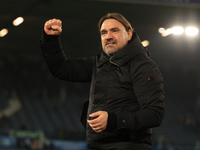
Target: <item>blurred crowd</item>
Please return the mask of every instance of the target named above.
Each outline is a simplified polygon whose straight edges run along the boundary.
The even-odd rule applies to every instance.
[[[63,82],[56,79],[51,75],[46,64],[46,63],[42,57],[33,59],[27,58],[19,58],[11,56],[0,56],[0,102],[5,104],[0,106],[0,112],[8,105],[6,102],[12,95],[13,90],[17,92],[20,99],[22,99],[23,93],[34,99],[49,99],[49,103],[51,103],[52,108],[52,112],[57,112],[62,104],[63,100],[64,102],[68,96],[77,95],[84,100],[80,100],[78,106],[77,111],[81,111],[82,104],[85,99],[88,95],[89,89],[89,83],[84,84]],[[191,105],[184,111],[186,112],[178,115],[180,117],[174,118],[174,122],[176,122],[182,129],[200,133],[200,96],[197,95],[196,99],[191,101]],[[75,127],[67,127],[64,123],[54,130],[54,138],[61,140],[85,140],[85,130],[80,130]],[[194,147],[188,146],[184,147],[174,144],[174,141],[167,140],[164,135],[160,135],[158,139],[154,139],[153,150],[200,150],[200,141],[194,141]],[[161,71],[163,74],[164,78],[168,76],[165,80],[166,84],[166,93],[178,95],[185,90],[183,88],[181,92],[182,87],[177,90],[178,85],[182,82],[181,80],[190,76],[191,72],[186,70],[184,75],[178,79],[165,70],[161,66]],[[10,118],[2,114],[0,117],[0,129],[8,129],[12,128],[10,122]],[[30,130],[28,125],[23,122],[19,122],[17,129],[22,130]],[[172,68],[173,73],[174,73],[181,69],[175,66],[174,71]],[[180,81],[176,83],[175,82],[173,87],[169,84],[176,81],[176,80]],[[195,89],[193,86],[194,82],[187,86]],[[186,81],[183,81],[183,86],[187,85],[184,85]],[[195,95],[190,98],[194,99]],[[24,101],[21,101],[23,106]],[[37,145],[37,140],[34,144]],[[197,92],[198,91],[193,91],[194,93]]]

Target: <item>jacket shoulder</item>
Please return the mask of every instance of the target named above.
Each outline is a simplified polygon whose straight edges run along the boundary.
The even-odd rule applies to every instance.
[[[142,74],[144,76],[148,75],[152,75],[156,73],[158,76],[162,76],[160,71],[157,65],[154,61],[154,60],[149,57],[148,55],[140,54],[138,55],[132,59],[131,58],[130,69],[132,75],[135,74]]]

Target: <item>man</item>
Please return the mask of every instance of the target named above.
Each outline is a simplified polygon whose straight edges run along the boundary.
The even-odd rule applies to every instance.
[[[91,82],[89,101],[84,104],[81,120],[86,129],[86,137],[88,145],[88,150],[150,150],[152,142],[152,127],[156,127],[160,125],[164,116],[164,108],[163,81],[162,76],[156,64],[151,60],[147,49],[143,47],[139,38],[129,23],[121,14],[115,13],[110,13],[101,18],[98,25],[101,37],[102,48],[102,52],[93,57],[80,59],[66,59],[61,48],[59,36],[62,31],[62,24],[60,20],[54,19],[50,20],[45,23],[43,37],[41,41],[41,49],[51,72],[57,78],[69,81],[82,82]]]

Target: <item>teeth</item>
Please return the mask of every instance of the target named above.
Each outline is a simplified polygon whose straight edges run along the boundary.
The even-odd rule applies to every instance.
[[[111,43],[107,43],[106,45],[111,44],[115,44],[115,42]]]

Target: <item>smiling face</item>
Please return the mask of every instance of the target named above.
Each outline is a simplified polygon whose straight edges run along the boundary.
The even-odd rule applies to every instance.
[[[126,30],[123,24],[118,21],[114,19],[106,19],[102,24],[100,31],[101,37],[102,47],[106,54],[110,56],[114,54],[118,51],[122,49],[123,49],[123,47],[127,45],[128,41],[130,41],[132,36],[132,32],[131,30],[127,31]]]

